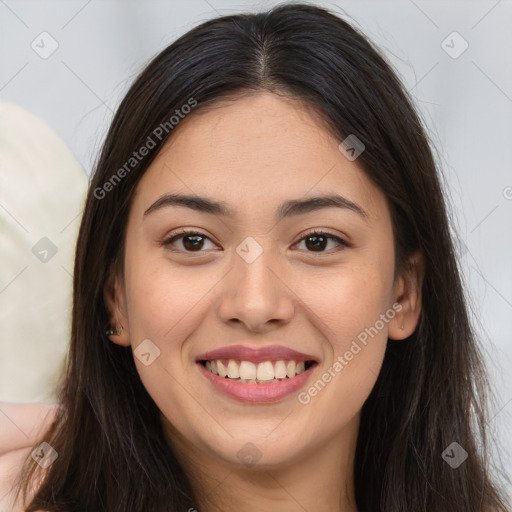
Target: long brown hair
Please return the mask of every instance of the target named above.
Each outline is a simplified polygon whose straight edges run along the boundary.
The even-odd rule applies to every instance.
[[[179,461],[165,441],[158,408],[139,379],[130,347],[117,346],[104,335],[109,322],[103,292],[112,269],[122,272],[125,232],[131,200],[137,184],[168,137],[173,136],[170,127],[157,137],[154,131],[191,100],[198,102],[195,111],[241,92],[268,90],[304,101],[318,111],[340,141],[354,133],[366,145],[357,162],[388,199],[392,215],[397,272],[406,268],[409,256],[419,249],[425,255],[426,267],[422,291],[422,311],[416,331],[406,340],[389,342],[379,378],[363,406],[355,460],[355,493],[359,511],[507,512],[505,497],[490,473],[486,426],[489,389],[477,337],[470,321],[447,213],[447,203],[424,127],[399,79],[379,50],[347,22],[325,9],[303,4],[285,4],[262,13],[217,17],[192,29],[156,56],[133,83],[114,116],[92,177],[78,237],[74,273],[73,306],[69,366],[59,391],[60,412],[43,438],[58,452],[58,459],[44,472],[29,456],[23,469],[23,497],[38,474],[42,482],[26,511],[162,512],[187,510],[195,505],[191,486]],[[455,441],[469,454],[464,463],[454,470],[441,455]],[[147,156],[126,168],[134,151],[146,144],[150,135],[154,144]],[[125,165],[122,179],[111,181],[114,174]]]

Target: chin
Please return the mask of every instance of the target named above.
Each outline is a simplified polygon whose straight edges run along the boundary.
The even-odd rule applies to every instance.
[[[243,435],[236,436],[222,445],[212,439],[207,443],[211,452],[225,463],[238,469],[249,469],[253,470],[264,469],[274,469],[279,466],[285,466],[289,464],[299,457],[302,452],[301,447],[297,444],[300,440],[300,436],[288,436],[286,444],[280,439],[268,437],[262,437],[261,433],[252,435],[248,434],[247,432]]]

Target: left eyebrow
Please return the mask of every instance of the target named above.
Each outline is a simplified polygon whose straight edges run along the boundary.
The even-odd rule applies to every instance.
[[[345,197],[337,194],[333,194],[301,199],[288,200],[284,202],[277,208],[276,215],[276,220],[280,220],[292,216],[301,215],[325,208],[338,208],[347,209],[356,213],[362,217],[365,221],[368,221],[368,214],[361,206]],[[165,207],[176,206],[186,207],[202,213],[231,217],[235,217],[235,211],[224,202],[214,200],[210,198],[194,195],[172,194],[165,194],[158,199],[144,212],[144,216]]]

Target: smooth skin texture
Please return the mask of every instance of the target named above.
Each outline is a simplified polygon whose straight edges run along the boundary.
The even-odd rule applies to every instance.
[[[112,324],[123,328],[120,336],[110,336],[111,342],[135,348],[148,338],[160,349],[160,356],[147,367],[135,356],[135,362],[143,384],[160,409],[169,442],[183,464],[193,486],[201,512],[279,510],[283,512],[301,510],[356,512],[353,482],[353,463],[361,409],[378,377],[388,339],[404,339],[416,328],[421,308],[421,283],[424,273],[423,260],[418,253],[409,272],[394,279],[394,247],[390,213],[385,196],[372,184],[356,163],[348,160],[338,149],[339,142],[315,113],[301,102],[267,92],[257,92],[188,116],[177,128],[138,184],[127,224],[124,277],[113,274],[105,293]],[[243,404],[218,393],[200,372],[194,358],[205,351],[236,344],[259,346],[280,344],[315,356],[319,362],[304,389],[312,385],[350,346],[357,335],[376,322],[397,301],[403,308],[306,406],[300,403],[295,393],[276,403],[264,405]],[[325,208],[275,221],[276,211],[283,201],[337,193],[360,205],[367,217],[345,208]],[[234,211],[233,218],[196,211],[183,206],[168,206],[143,214],[160,197],[168,193],[204,196],[224,203]],[[235,250],[247,236],[253,237],[264,251],[249,264]],[[331,239],[319,250],[304,237],[313,228],[349,242],[348,248]],[[184,237],[166,246],[161,244],[183,227],[207,236],[197,248]],[[248,443],[254,443],[262,457],[253,467],[244,466],[237,453]]]
[[[49,428],[55,417],[59,404],[39,404],[35,403],[25,404],[0,402],[0,511],[23,512],[24,508],[19,497],[15,500],[15,492],[18,478],[24,461],[31,453],[34,448],[41,441],[43,433]],[[30,497],[34,495],[35,489],[30,492]]]

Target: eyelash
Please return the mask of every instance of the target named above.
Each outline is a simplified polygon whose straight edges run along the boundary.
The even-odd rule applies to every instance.
[[[295,245],[310,237],[319,236],[334,240],[339,243],[340,246],[345,247],[351,247],[351,245],[343,239],[339,237],[323,231],[314,229],[305,234]],[[199,232],[191,230],[182,229],[177,233],[171,234],[171,236],[162,241],[161,245],[166,247],[170,245],[175,241],[188,235],[193,236],[200,236],[211,241],[207,236]],[[185,251],[174,249],[168,249],[173,252],[198,253],[205,252],[203,251]],[[319,254],[328,254],[330,251],[319,251]],[[311,253],[315,253],[315,251],[306,251]]]

